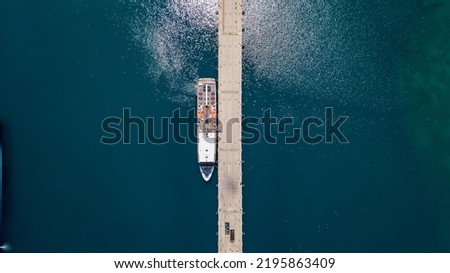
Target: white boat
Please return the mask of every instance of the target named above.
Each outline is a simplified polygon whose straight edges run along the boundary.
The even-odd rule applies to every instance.
[[[209,181],[213,173],[216,162],[217,142],[217,92],[215,79],[211,78],[202,78],[198,80],[197,89],[197,145],[198,161],[201,174],[205,181]]]

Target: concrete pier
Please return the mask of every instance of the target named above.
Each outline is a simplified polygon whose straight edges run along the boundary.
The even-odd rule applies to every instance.
[[[242,146],[241,142],[242,98],[242,0],[219,0],[219,27],[218,32],[219,36],[218,77],[218,103],[219,113],[218,117],[220,122],[218,149],[218,252],[242,252],[242,237],[243,233],[242,226]]]

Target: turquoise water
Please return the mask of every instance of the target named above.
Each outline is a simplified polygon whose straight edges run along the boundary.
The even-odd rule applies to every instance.
[[[137,145],[100,145],[102,119],[110,116],[120,116],[124,107],[131,107],[133,115],[144,117],[166,117],[179,107],[184,114],[195,104],[194,85],[197,77],[217,77],[215,1],[206,0],[202,7],[192,2],[146,1],[139,3],[79,0],[62,2],[3,1],[0,5],[0,123],[3,129],[5,219],[3,237],[16,252],[217,252],[217,200],[216,175],[207,185],[202,181],[196,162],[196,144]],[[351,144],[292,145],[259,143],[244,146],[244,252],[450,252],[450,190],[449,55],[449,4],[445,1],[282,1],[245,2],[244,35],[244,114],[261,116],[264,109],[271,108],[276,117],[293,116],[300,120],[311,115],[323,116],[324,107],[333,107],[336,114],[351,117],[342,128]]]

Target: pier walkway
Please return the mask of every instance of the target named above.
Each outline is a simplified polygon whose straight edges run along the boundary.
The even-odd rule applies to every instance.
[[[241,142],[242,94],[242,0],[219,0],[219,27],[218,32],[219,36],[218,75],[218,102],[220,126],[218,148],[218,252],[242,252],[242,217],[243,213],[242,206],[242,146]]]

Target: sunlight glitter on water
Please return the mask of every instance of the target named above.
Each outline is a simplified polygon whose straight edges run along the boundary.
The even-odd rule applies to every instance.
[[[131,25],[135,40],[144,52],[144,57],[148,59],[150,77],[158,81],[163,81],[165,90],[158,90],[159,95],[181,104],[191,104],[195,93],[195,80],[200,76],[198,71],[204,60],[205,56],[212,55],[217,51],[217,40],[216,36],[217,20],[217,0],[203,0],[199,1],[169,1],[165,7],[148,3],[142,6],[142,12],[132,21]]]
[[[279,107],[287,109],[294,97],[307,96],[319,100],[332,98],[341,103],[358,103],[374,109],[385,104],[385,97],[380,91],[383,87],[376,75],[380,75],[380,67],[373,60],[379,54],[374,44],[369,41],[371,30],[365,30],[371,23],[368,16],[354,13],[355,7],[334,1],[294,1],[260,0],[258,1],[244,1],[244,84],[257,85],[261,82],[268,82],[271,87],[270,94],[263,94],[253,86],[246,92],[247,103],[264,100],[264,96],[270,95]],[[189,105],[195,93],[194,84],[200,73],[200,67],[207,66],[207,71],[215,72],[211,76],[216,76],[218,8],[217,0],[191,1],[170,1],[166,6],[158,6],[147,4],[143,6],[144,12],[137,16],[132,25],[137,42],[143,47],[145,54],[151,61],[150,73],[152,78],[165,80],[171,91],[164,95],[170,100]]]

